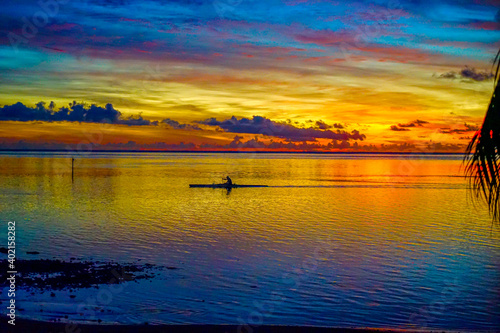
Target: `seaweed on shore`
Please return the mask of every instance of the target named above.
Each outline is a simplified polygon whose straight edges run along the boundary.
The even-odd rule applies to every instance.
[[[145,279],[153,279],[156,275],[154,268],[160,269],[163,268],[149,264],[121,264],[113,262],[85,261],[65,261],[53,259],[38,259],[36,260],[16,260],[17,277],[16,282],[17,286],[30,289],[51,290],[61,290],[71,288],[86,288],[97,287],[101,284],[114,284]],[[6,269],[0,272],[0,279],[5,282],[9,275]],[[7,260],[0,260],[0,267],[7,267],[8,263]]]

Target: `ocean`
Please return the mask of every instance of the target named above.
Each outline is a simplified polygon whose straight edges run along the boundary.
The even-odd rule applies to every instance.
[[[461,155],[188,153],[133,153],[1,152],[0,157],[0,219],[5,228],[0,245],[7,246],[7,222],[16,221],[16,259],[49,259],[148,264],[164,267],[153,278],[127,282],[118,287],[76,288],[69,290],[38,290],[19,287],[16,297],[21,317],[45,320],[116,323],[179,323],[238,324],[247,327],[272,324],[350,327],[500,330],[500,226],[493,224],[484,204],[476,203],[468,195]],[[269,185],[263,188],[236,188],[232,189],[190,188],[189,184],[219,184],[228,174],[236,184]],[[0,301],[7,305],[7,286],[3,285]],[[19,280],[31,272],[17,272]],[[75,158],[72,180],[71,157]],[[37,250],[38,255],[25,253]]]

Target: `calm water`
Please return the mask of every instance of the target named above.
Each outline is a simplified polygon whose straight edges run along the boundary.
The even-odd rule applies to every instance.
[[[165,154],[99,153],[76,156],[74,184],[71,180],[71,163],[66,154],[44,153],[0,154],[0,217],[5,225],[9,219],[17,222],[18,257],[31,258],[24,251],[40,251],[40,258],[78,258],[125,262],[144,262],[180,268],[163,271],[155,280],[129,284],[104,296],[94,289],[77,291],[75,300],[62,291],[54,298],[43,292],[34,296],[22,291],[17,297],[25,316],[46,319],[67,315],[72,320],[129,323],[191,323],[272,324],[407,328],[500,329],[500,231],[492,223],[484,207],[476,207],[468,200],[465,181],[460,174],[461,156],[406,156],[249,154]],[[220,182],[224,175],[230,175],[236,184],[267,184],[270,188],[213,189],[189,188],[187,184]],[[91,311],[78,315],[91,297],[106,311],[95,316]],[[3,291],[0,300],[7,300]]]

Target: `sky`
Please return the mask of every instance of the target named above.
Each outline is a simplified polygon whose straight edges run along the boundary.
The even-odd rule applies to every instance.
[[[344,1],[266,0],[161,1],[101,0],[67,1],[69,0],[20,1],[0,3],[0,149],[129,150],[201,150],[462,152],[484,117],[493,89],[492,62],[500,46],[500,8],[498,0],[449,1],[399,0]]]

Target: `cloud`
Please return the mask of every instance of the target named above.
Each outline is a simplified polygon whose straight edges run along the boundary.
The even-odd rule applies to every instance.
[[[415,127],[416,126],[415,123],[411,122],[410,123],[404,124],[399,123],[397,126],[401,128]]]
[[[228,144],[211,144],[209,143],[197,144],[191,142],[169,143],[162,142],[146,143],[140,143],[131,140],[127,142],[112,142],[104,144],[97,144],[93,146],[93,150],[120,150],[124,151],[137,150],[184,151],[230,150],[249,151],[337,151],[388,152],[457,152],[461,152],[465,146],[464,144],[454,144],[430,141],[424,146],[419,148],[416,144],[412,143],[404,142],[385,144],[378,146],[372,144],[366,145],[362,145],[357,142],[351,143],[347,141],[338,141],[334,140],[326,145],[322,145],[318,143],[298,142],[297,143],[273,141],[267,142],[260,141],[257,137],[246,141],[242,141],[243,137],[235,136],[233,140]],[[68,149],[80,150],[82,148],[75,144],[71,144],[54,141],[47,141],[43,142],[24,140],[0,140],[0,149],[46,150],[55,150],[68,151]]]
[[[333,147],[331,143],[324,145],[319,143],[297,142],[298,143],[274,141],[266,142],[260,141],[258,137],[253,138],[246,141],[242,141],[243,137],[236,135],[230,143],[225,145],[211,144],[204,144],[200,145],[200,149],[218,149],[241,150],[287,150],[310,151],[330,149]],[[357,147],[357,142],[355,142],[353,146]],[[347,141],[347,147],[351,146]]]
[[[327,124],[323,121],[319,120],[320,121],[316,121],[316,124],[315,122],[317,128],[322,130],[326,130],[331,128],[333,127]]]
[[[181,105],[176,105],[169,108],[169,110],[176,110],[185,111],[200,112],[198,113],[204,112],[207,110],[202,107],[200,107],[196,105],[190,104],[179,104]]]
[[[127,118],[123,118],[121,112],[115,109],[112,104],[108,103],[104,108],[93,104],[89,106],[83,103],[78,103],[75,101],[66,107],[62,107],[55,111],[55,102],[51,102],[47,108],[45,102],[38,102],[35,107],[29,107],[20,102],[0,108],[0,121],[49,121],[47,122],[57,121],[97,123],[119,124],[132,126],[157,125],[158,121],[152,121],[144,119],[140,116],[131,116]]]
[[[471,79],[475,81],[481,81],[493,79],[494,77],[493,73],[481,72],[477,72],[474,68],[470,68],[466,66],[465,68],[461,70],[460,74],[463,78],[467,78]]]
[[[452,79],[457,79],[459,77],[457,72],[451,71],[450,72],[444,73],[438,76],[440,77],[437,78]]]
[[[0,121],[20,121],[24,122],[31,121],[62,122],[74,122],[101,123],[122,125],[135,126],[157,126],[159,122],[145,119],[140,114],[124,117],[121,112],[115,109],[112,104],[108,103],[104,108],[93,104],[89,106],[84,103],[78,103],[74,101],[66,107],[62,107],[57,110],[53,101],[47,107],[45,102],[38,102],[35,107],[29,107],[20,102],[0,108]],[[184,124],[174,120],[167,118],[160,121],[165,124],[174,129],[198,130],[202,130],[197,124]]]
[[[409,152],[417,150],[417,146],[413,143],[403,142],[402,143],[382,144],[381,143],[380,147],[375,149],[376,151],[393,152]]]
[[[236,133],[259,134],[281,138],[291,141],[314,141],[318,139],[347,140],[363,140],[367,137],[356,130],[349,132],[337,130],[336,132],[329,130],[323,130],[311,127],[307,128],[300,128],[288,123],[277,122],[261,116],[255,116],[251,119],[247,118],[238,119],[234,117],[219,122],[216,118],[210,118],[203,121],[199,121],[198,123],[210,126],[217,126],[228,132]]]
[[[390,126],[390,130],[393,131],[410,131],[409,129],[405,128],[401,128],[395,125],[391,125],[393,126]]]
[[[417,120],[414,121],[414,124],[415,122],[418,126],[422,126],[423,124],[427,124],[430,122],[426,121],[425,121],[417,119]]]
[[[421,127],[424,125],[422,124],[428,124],[428,122],[426,121],[421,120],[417,119],[417,120],[404,124],[399,123],[398,126],[399,127],[401,128],[414,127],[418,126]]]
[[[459,72],[451,71],[442,74],[438,76],[438,78],[447,79],[457,79],[459,78],[471,81],[475,81],[479,82],[494,79],[494,74],[490,72],[482,71],[475,71],[477,69],[466,66]]]
[[[139,116],[129,116],[129,117],[125,119],[120,120],[115,124],[122,124],[132,126],[147,126],[151,125],[155,126],[158,125],[158,121],[152,121],[145,119],[143,119],[141,115],[137,115]]]
[[[394,125],[390,126],[390,130],[393,131],[410,131],[409,127],[410,128],[417,127],[422,127],[424,123],[425,124],[427,124],[430,122],[417,119],[414,121],[413,121],[406,123],[399,123],[396,125]]]
[[[315,126],[315,128],[322,130],[327,130],[332,128],[339,129],[344,129],[344,127],[343,125],[339,123],[335,123],[332,125],[330,125],[321,120],[317,120],[319,121],[314,122]],[[312,120],[308,120],[307,123],[313,123],[313,121]]]
[[[461,144],[444,143],[438,142],[434,142],[427,144],[427,150],[430,152],[457,151],[463,151],[465,145]]]
[[[439,132],[443,134],[463,134],[469,132],[475,132],[479,130],[479,126],[467,124],[468,123],[464,123],[464,128],[453,128],[455,129],[447,128],[440,128],[440,130]]]
[[[464,123],[464,125],[468,131],[474,131],[474,132],[479,130],[479,126],[467,124],[468,123]]]
[[[166,124],[175,129],[184,129],[201,130],[201,128],[197,125],[186,124],[182,124],[177,121],[167,118],[162,120],[162,123]]]

